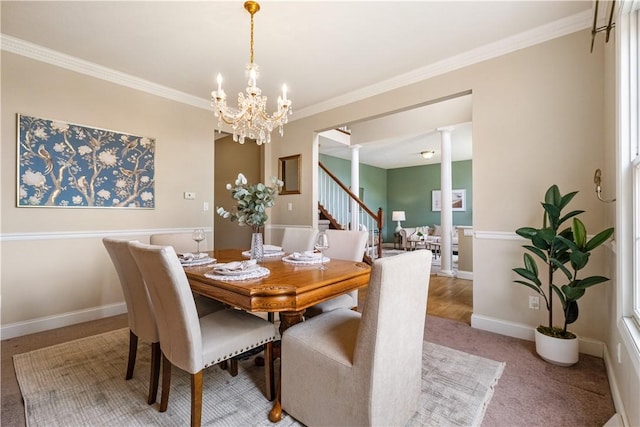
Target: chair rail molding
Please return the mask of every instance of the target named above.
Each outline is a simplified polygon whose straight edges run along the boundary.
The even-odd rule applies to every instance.
[[[213,231],[213,227],[209,227],[193,226],[195,227],[181,228],[140,229],[116,230],[94,230],[76,231],[62,232],[58,231],[44,232],[0,233],[0,242],[9,241],[27,241],[50,240],[80,239],[109,237],[128,236],[135,236],[158,233],[169,233],[192,232],[194,228],[203,228],[208,234]]]

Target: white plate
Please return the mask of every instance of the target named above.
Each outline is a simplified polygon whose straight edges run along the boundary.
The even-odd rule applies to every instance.
[[[264,254],[264,258],[271,258],[282,257],[286,253],[282,251],[277,252],[265,251]],[[251,252],[249,251],[243,251],[242,254],[245,257],[250,258],[251,256]]]
[[[233,276],[237,276],[249,274],[253,272],[257,269],[261,267],[260,266],[256,264],[243,270],[232,270],[218,269],[214,268],[213,272],[218,275]]]
[[[206,256],[208,257],[198,259],[186,260],[180,259],[181,265],[186,266],[192,266],[208,264],[215,262],[216,262],[216,259]]]

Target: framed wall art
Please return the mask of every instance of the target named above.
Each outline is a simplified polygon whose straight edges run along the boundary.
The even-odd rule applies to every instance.
[[[154,171],[155,139],[59,121],[18,114],[18,132],[17,207],[67,207],[132,208],[155,209]]]
[[[452,191],[452,211],[466,211],[466,189],[456,189]],[[441,211],[441,190],[432,190],[432,211]]]

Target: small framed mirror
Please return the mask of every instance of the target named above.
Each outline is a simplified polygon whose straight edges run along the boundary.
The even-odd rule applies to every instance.
[[[284,184],[279,194],[300,194],[301,172],[301,154],[279,158],[279,178]]]

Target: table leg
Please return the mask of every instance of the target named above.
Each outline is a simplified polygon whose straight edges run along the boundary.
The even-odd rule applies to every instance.
[[[281,337],[285,330],[294,325],[303,321],[303,317],[304,309],[303,311],[291,312],[279,312],[280,322],[280,327],[279,329]],[[280,400],[281,396],[281,368],[278,372],[276,397],[273,406],[269,414],[269,420],[274,423],[282,420],[282,409]],[[282,367],[282,360],[281,365]]]

